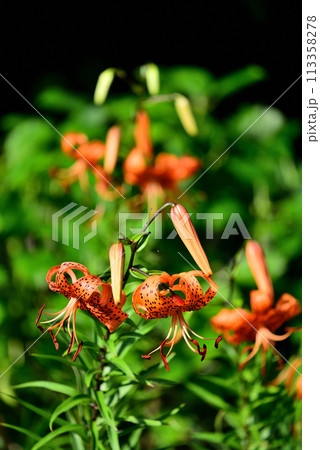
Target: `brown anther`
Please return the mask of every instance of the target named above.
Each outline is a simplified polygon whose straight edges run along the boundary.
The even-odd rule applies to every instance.
[[[218,349],[219,344],[220,342],[223,338],[220,334],[215,341],[215,345],[214,343],[216,349]]]
[[[81,341],[76,352],[75,353],[72,359],[72,362],[74,362],[77,358],[80,352],[83,345],[83,341]]]
[[[43,304],[39,311],[39,313],[36,319],[35,324],[36,325],[37,325],[39,321],[43,310],[45,306],[45,304]]]
[[[59,345],[57,340],[53,332],[51,331],[53,330],[47,330],[49,331],[54,344],[57,351],[59,349]]]
[[[67,353],[69,354],[71,351],[74,343],[75,337],[74,331],[72,331],[70,345],[69,345]]]

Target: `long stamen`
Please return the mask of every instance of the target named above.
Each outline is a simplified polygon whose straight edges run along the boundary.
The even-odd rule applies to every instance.
[[[174,318],[174,329],[173,336],[170,342],[171,344],[169,349],[166,355],[166,359],[167,358],[172,350],[172,349],[174,345],[177,332],[178,328],[178,321],[176,315]]]
[[[42,321],[41,324],[44,324],[54,322],[58,320],[59,318],[65,314],[65,310],[62,310],[64,311],[60,312],[58,316],[50,320],[46,321]]]
[[[185,333],[185,329],[183,327],[182,331],[182,335],[189,348],[195,353],[199,354],[191,345]]]
[[[257,334],[255,343],[251,352],[245,360],[239,367],[239,370],[243,370],[242,369],[257,353],[262,343],[262,338],[260,334]]]
[[[167,339],[165,339],[160,346],[160,354],[163,362],[167,371],[169,372],[169,368],[168,363],[166,359],[166,356],[163,351],[163,348],[167,341]]]
[[[160,350],[163,343],[165,344],[168,340],[172,332],[173,327],[174,323],[174,318],[176,318],[176,316],[173,316],[172,319],[171,324],[168,335],[167,336],[161,345],[156,348],[157,349],[152,350],[149,354],[145,355],[140,355],[145,359],[150,359],[152,354],[157,351]]]
[[[55,334],[55,337],[58,335],[63,325],[64,321],[65,320],[63,320],[59,322],[60,325],[58,329]]]
[[[190,332],[197,337],[201,339],[208,340],[215,340],[215,338],[207,338],[200,335],[193,331],[187,323],[184,318],[181,312],[180,313],[181,317],[180,318],[181,321]],[[190,338],[189,334],[188,335]]]
[[[75,339],[79,347],[79,344],[76,333],[76,328],[75,324],[76,316],[77,308],[76,306],[73,312],[73,331]]]

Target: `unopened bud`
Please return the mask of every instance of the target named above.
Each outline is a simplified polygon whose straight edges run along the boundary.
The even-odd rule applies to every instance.
[[[192,112],[191,107],[189,100],[185,97],[181,95],[176,97],[174,102],[176,111],[183,127],[190,136],[194,136],[198,134],[198,129]]]
[[[117,160],[118,156],[120,141],[121,131],[119,126],[115,125],[109,129],[107,134],[105,148],[104,166],[104,170],[109,176],[113,172],[116,165]]]
[[[179,235],[181,239],[197,264],[205,275],[210,276],[212,273],[207,257],[202,247],[195,229],[187,211],[182,205],[178,204],[171,209],[171,218],[175,228]]]
[[[111,282],[113,297],[116,305],[120,304],[122,293],[123,280],[125,260],[125,252],[124,247],[122,243],[116,243],[111,246],[109,253],[109,255],[111,274]]]

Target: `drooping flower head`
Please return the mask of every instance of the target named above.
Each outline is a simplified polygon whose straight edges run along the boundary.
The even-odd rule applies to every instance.
[[[207,348],[204,344],[202,350],[197,340],[192,335],[202,339],[206,339],[194,332],[188,325],[183,316],[183,312],[198,310],[205,306],[214,296],[218,289],[217,285],[207,276],[202,271],[190,271],[171,276],[165,272],[160,275],[149,276],[135,291],[132,299],[133,307],[137,314],[146,319],[151,319],[172,317],[171,326],[168,334],[160,346],[143,357],[149,359],[155,351],[160,350],[161,357],[167,370],[169,371],[168,363],[166,359],[172,350],[176,338],[179,324],[184,339],[190,349],[201,356],[201,360],[205,359]],[[196,277],[204,278],[209,284],[208,288],[205,293]],[[165,356],[163,348],[169,346],[169,350]]]
[[[43,311],[45,305],[43,305],[36,320],[36,326],[38,324],[42,313],[56,317],[51,320],[40,322],[39,328],[43,332],[42,324],[52,323],[47,330],[51,335],[57,349],[59,348],[56,338],[62,327],[65,330],[66,323],[68,332],[71,337],[68,353],[72,350],[75,340],[78,345],[78,349],[73,358],[75,360],[83,344],[78,342],[75,325],[77,309],[87,310],[91,315],[100,321],[112,332],[117,329],[128,316],[121,309],[126,301],[126,297],[123,291],[119,306],[113,300],[111,284],[103,283],[99,277],[90,274],[89,270],[81,264],[72,262],[65,262],[60,265],[52,267],[47,274],[46,280],[51,290],[60,293],[66,297],[69,301],[65,308],[56,313],[48,313]],[[82,272],[84,276],[78,278],[73,270],[78,270]],[[58,329],[54,335],[51,330]],[[55,280],[51,281],[53,275],[55,275]],[[102,287],[102,292],[97,288]],[[69,284],[68,280],[72,281]]]
[[[255,341],[254,346],[248,346],[245,350],[251,349],[251,352],[239,367],[241,369],[256,355],[260,347],[262,347],[262,370],[264,373],[266,352],[270,348],[278,356],[274,349],[275,342],[284,340],[300,328],[296,328],[288,327],[285,334],[281,336],[272,333],[279,328],[286,322],[296,316],[302,311],[298,300],[288,293],[283,294],[274,306],[274,298],[272,282],[269,275],[261,246],[257,242],[253,241],[247,244],[246,253],[248,263],[258,288],[250,293],[251,311],[239,308],[232,310],[226,309],[222,309],[216,316],[211,319],[212,326],[219,332],[223,333],[227,341],[233,344],[239,344],[246,341],[248,342]]]
[[[112,184],[110,175],[111,175],[116,165],[120,141],[120,128],[116,125],[110,128],[107,134],[105,143],[99,140],[95,140],[89,141],[88,136],[83,133],[73,132],[65,134],[61,141],[61,147],[64,153],[76,160],[72,166],[66,169],[52,170],[52,174],[58,179],[63,187],[67,187],[77,181],[79,181],[81,187],[85,190],[89,187],[88,173],[91,172],[95,177],[96,182],[95,187],[98,194],[103,198],[111,201],[114,197],[114,193],[109,189]],[[103,167],[98,163],[104,159]]]
[[[143,194],[143,198],[154,211],[157,209],[157,202],[165,199],[167,195],[167,191],[176,192],[178,183],[192,176],[200,167],[200,160],[194,157],[188,156],[177,157],[176,155],[163,152],[154,157],[152,145],[150,137],[150,119],[146,112],[141,111],[137,114],[135,133],[135,145],[125,160],[123,167],[125,181],[129,184],[139,186]]]

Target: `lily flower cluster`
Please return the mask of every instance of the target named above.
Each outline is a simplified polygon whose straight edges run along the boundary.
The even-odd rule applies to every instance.
[[[206,306],[219,290],[212,278],[212,271],[208,260],[186,208],[179,204],[168,203],[158,210],[145,227],[141,236],[145,236],[144,232],[157,215],[166,207],[171,205],[171,220],[178,234],[196,263],[200,269],[171,275],[165,272],[158,275],[151,275],[141,272],[147,277],[136,289],[132,297],[133,311],[146,320],[166,318],[171,317],[171,325],[167,335],[160,345],[146,355],[141,355],[145,359],[150,359],[152,354],[159,351],[165,367],[169,371],[167,359],[177,341],[182,337],[190,349],[204,360],[207,352],[207,344],[199,345],[199,339],[214,340],[214,338],[204,338],[191,329],[183,316],[185,312],[196,311]],[[111,279],[106,283],[97,276],[91,274],[87,268],[79,263],[65,262],[50,269],[47,275],[47,282],[51,290],[63,294],[69,301],[65,308],[56,313],[45,312],[43,304],[35,323],[43,333],[42,325],[50,324],[46,331],[50,332],[56,348],[59,347],[56,337],[62,328],[67,324],[67,330],[70,336],[70,343],[67,353],[71,352],[76,341],[78,348],[74,355],[73,361],[78,355],[83,343],[78,341],[75,326],[76,315],[78,308],[86,311],[105,325],[111,334],[128,318],[128,313],[122,310],[126,300],[124,288],[130,274],[135,268],[133,264],[139,241],[131,241],[127,238],[112,245],[109,252]],[[286,322],[301,312],[299,301],[287,293],[283,294],[274,306],[273,287],[261,246],[254,240],[246,245],[246,254],[250,269],[259,289],[250,292],[251,311],[239,308],[231,310],[223,309],[210,321],[214,329],[223,334],[226,340],[233,344],[255,341],[254,345],[246,347],[245,351],[252,350],[239,367],[241,370],[257,353],[262,346],[261,367],[264,372],[267,349],[271,348],[276,355],[275,342],[284,340],[299,328],[288,327],[284,335],[277,335],[273,333]],[[125,245],[131,245],[131,257],[125,273]],[[42,313],[55,316],[47,321],[39,322]],[[287,376],[291,379],[292,375],[288,372],[275,379],[275,383]],[[222,336],[215,339],[215,346],[217,349]],[[81,271],[83,275],[79,279],[74,271]],[[208,286],[202,289],[199,279]]]
[[[286,293],[281,296],[274,306],[274,294],[273,287],[261,246],[256,241],[250,241],[246,247],[246,255],[249,266],[258,288],[250,292],[250,297],[251,311],[239,308],[231,310],[229,309],[222,309],[216,316],[211,319],[211,324],[217,331],[222,333],[227,341],[233,344],[239,344],[243,342],[256,342],[253,346],[246,347],[244,351],[252,350],[239,367],[240,371],[256,354],[261,346],[262,351],[261,356],[261,364],[262,372],[265,372],[265,366],[266,352],[270,348],[278,358],[279,356],[274,347],[275,343],[283,340],[287,338],[295,331],[299,330],[300,328],[287,327],[285,335],[274,335],[274,331],[281,327],[283,324],[299,314],[301,310],[299,301],[291,295]]]
[[[211,278],[212,272],[207,258],[188,213],[182,205],[172,203],[171,218],[178,233],[200,269],[176,274],[171,276],[165,272],[160,275],[147,276],[146,280],[133,293],[132,303],[134,311],[140,316],[147,320],[172,317],[171,325],[168,335],[158,347],[142,358],[149,359],[154,352],[159,350],[166,369],[169,370],[167,358],[178,338],[178,327],[180,326],[181,334],[189,348],[195,353],[201,356],[201,362],[205,358],[207,351],[206,345],[201,346],[196,338],[205,339],[190,328],[183,316],[184,312],[198,310],[206,306],[215,295],[218,288]],[[83,265],[72,262],[65,262],[50,269],[46,279],[51,290],[63,294],[69,301],[65,308],[56,313],[45,313],[43,304],[35,323],[43,333],[43,324],[51,324],[47,330],[51,335],[57,350],[59,346],[56,338],[61,329],[65,330],[65,323],[70,336],[70,343],[67,353],[71,352],[76,341],[78,348],[74,355],[73,360],[77,357],[83,343],[78,341],[75,326],[76,315],[78,308],[86,311],[103,323],[110,332],[114,331],[125,321],[128,316],[122,309],[126,301],[126,296],[123,289],[133,263],[133,258],[131,258],[125,274],[125,250],[122,241],[111,246],[109,253],[111,273],[111,283],[104,283],[99,277],[90,274],[89,270]],[[50,315],[55,317],[47,321],[40,322],[42,313]],[[208,287],[204,292],[197,278],[206,280]],[[83,277],[77,278],[74,270],[82,271]],[[169,347],[167,354],[163,351],[164,347]],[[216,339],[216,349],[221,338]],[[131,251],[134,256],[134,247]],[[57,330],[54,335],[53,330]]]
[[[177,157],[173,154],[162,152],[155,157],[150,136],[150,119],[147,113],[141,110],[136,117],[134,133],[134,146],[123,162],[123,181],[130,185],[138,186],[142,192],[141,201],[147,202],[149,209],[151,208],[155,211],[159,202],[163,202],[166,198],[168,191],[176,194],[178,183],[189,178],[200,169],[200,159],[190,156]],[[56,177],[64,188],[78,181],[83,191],[89,188],[88,173],[91,172],[95,178],[95,189],[99,196],[105,200],[112,201],[115,197],[115,191],[123,192],[124,188],[116,185],[116,191],[109,187],[116,184],[112,176],[117,163],[121,136],[120,125],[114,125],[108,131],[105,142],[94,140],[90,141],[85,134],[76,132],[69,133],[63,136],[61,143],[62,152],[77,161],[68,169],[51,170],[52,175]],[[103,160],[103,165],[99,162]]]

